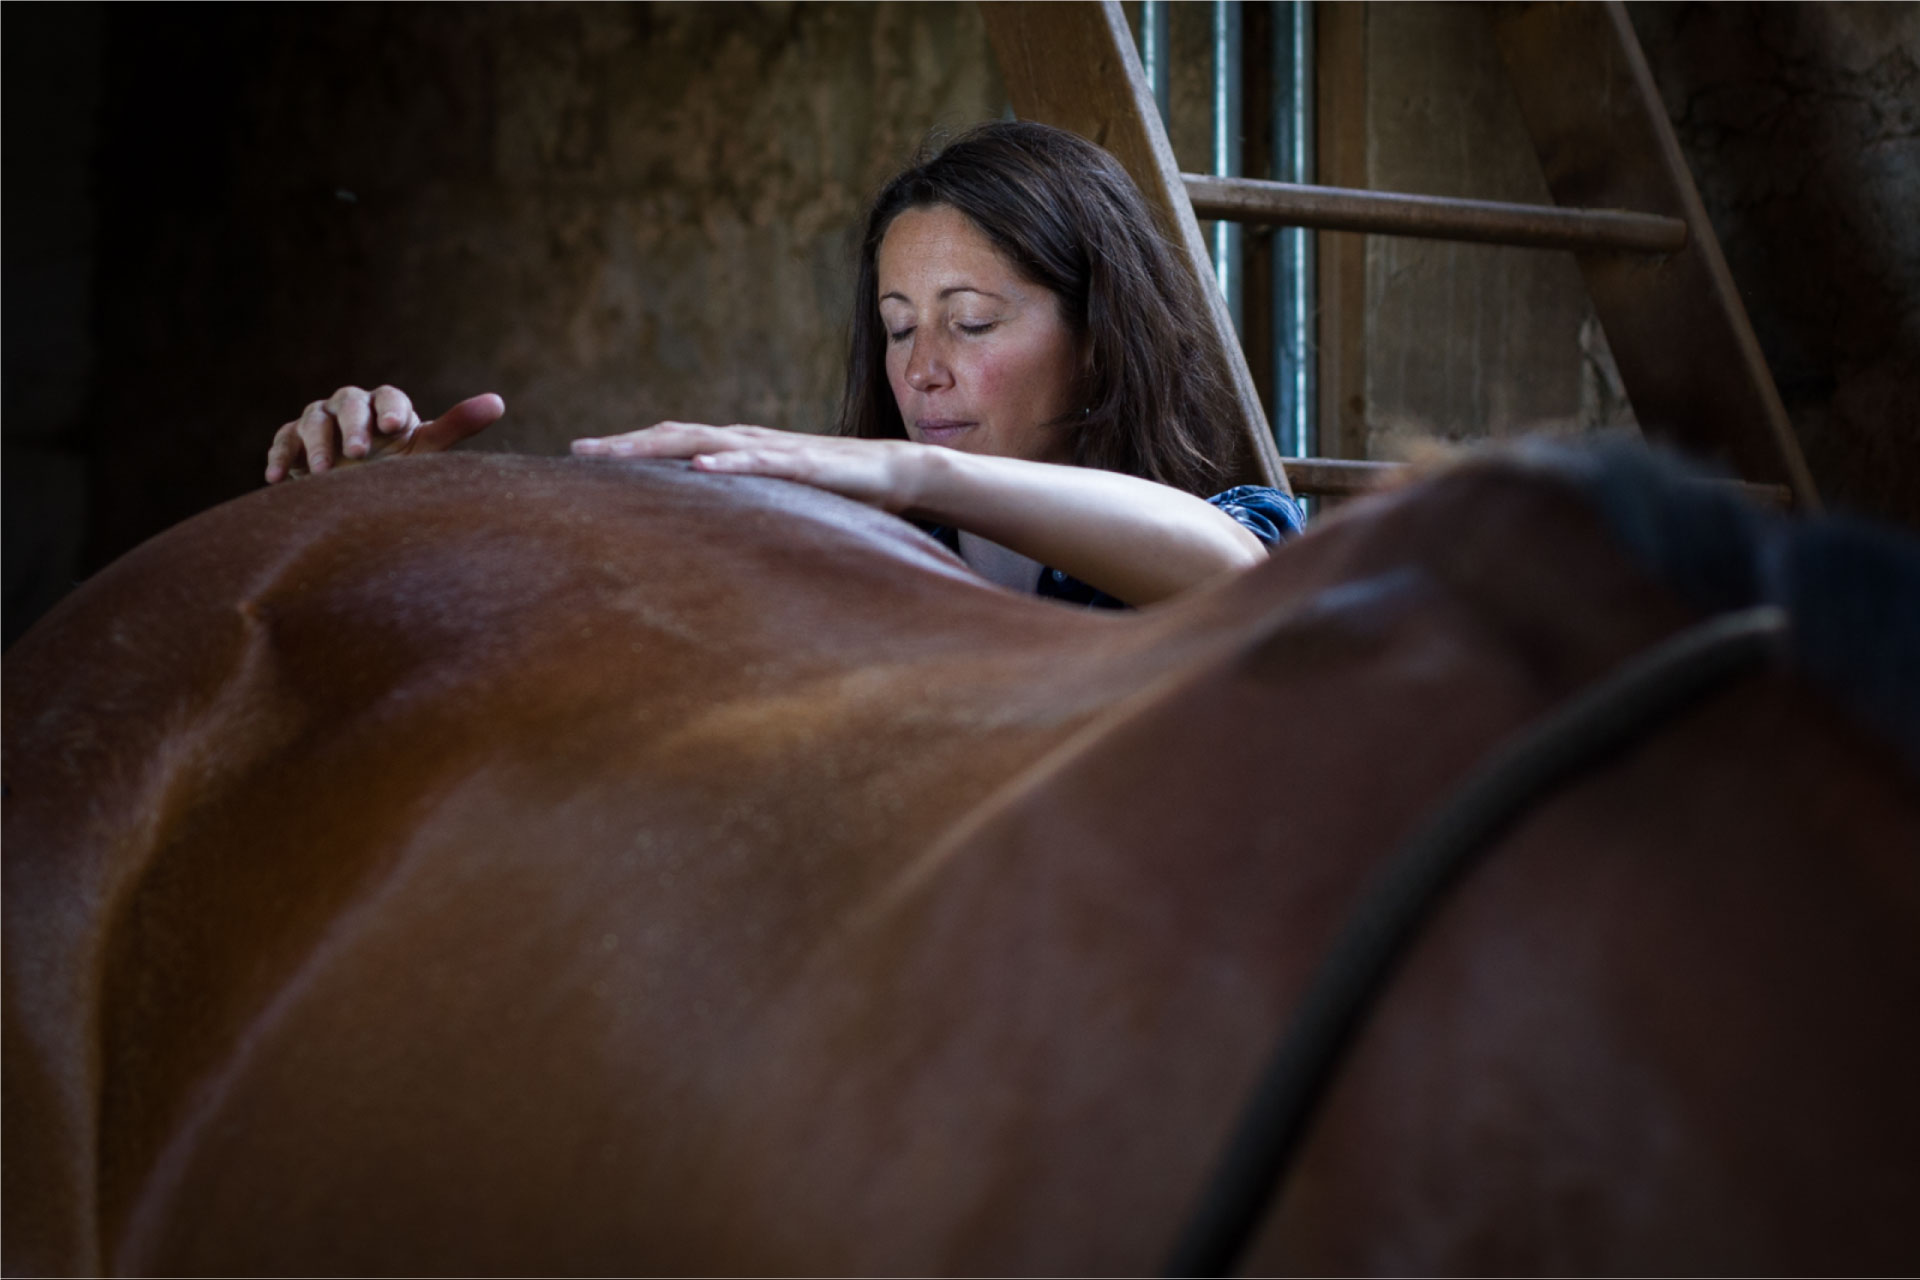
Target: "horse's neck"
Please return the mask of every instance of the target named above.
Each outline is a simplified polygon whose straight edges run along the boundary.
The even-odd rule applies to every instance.
[[[963,530],[959,532],[960,553],[964,561],[978,573],[990,581],[1018,592],[1031,593],[1035,590],[1042,566],[1036,561],[986,539]]]

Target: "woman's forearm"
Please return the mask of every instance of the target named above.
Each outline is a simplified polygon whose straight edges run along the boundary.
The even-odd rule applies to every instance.
[[[1071,575],[1129,604],[1146,606],[1223,574],[1255,564],[1266,557],[1262,543],[1231,517],[1200,498],[1168,486],[1113,472],[925,447],[920,453],[906,514],[965,529]]]
[[[586,456],[691,458],[701,470],[778,476],[822,487],[894,512],[953,525],[1059,570],[1130,604],[1147,605],[1264,558],[1262,543],[1226,513],[1183,491],[1115,472],[972,453],[904,441],[813,436],[758,427],[665,423],[617,437],[574,441],[573,452]]]

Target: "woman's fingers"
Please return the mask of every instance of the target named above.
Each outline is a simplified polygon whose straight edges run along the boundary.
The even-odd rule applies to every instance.
[[[296,424],[296,429],[305,457],[306,468],[313,474],[319,474],[328,469],[334,458],[337,423],[326,401],[310,403]]]
[[[412,435],[413,451],[435,451],[447,449],[459,441],[478,432],[499,419],[505,412],[504,400],[498,394],[486,393],[459,402],[431,421],[418,424]]]
[[[724,452],[744,448],[758,448],[806,439],[794,433],[747,425],[724,426],[668,421],[639,430],[609,437],[576,439],[571,446],[573,453],[584,456],[690,458],[699,453]]]
[[[695,469],[717,472],[763,475],[805,481],[814,479],[815,469],[806,453],[800,450],[775,450],[748,448],[714,453],[695,453],[690,458]]]
[[[382,386],[370,392],[358,387],[342,387],[325,400],[309,404],[298,419],[280,427],[268,452],[266,478],[269,485],[306,472],[322,473],[340,462],[363,458],[443,450],[494,422],[506,412],[503,399],[491,392],[462,401],[433,421],[422,423],[408,396],[396,387]]]
[[[370,401],[374,429],[383,435],[406,434],[419,424],[419,419],[406,393],[390,385],[383,385],[371,392]]]
[[[364,459],[372,445],[370,434],[372,415],[371,394],[358,387],[342,387],[323,403],[324,412],[332,418],[331,426],[338,429],[339,457]],[[328,429],[324,435],[330,456],[334,447],[334,432]],[[326,467],[315,464],[310,467],[317,474]],[[317,463],[309,444],[310,463]]]
[[[674,456],[651,452],[666,442],[670,435],[662,430],[678,424],[661,423],[644,429],[607,437],[577,438],[570,443],[571,453],[583,456]]]
[[[652,434],[659,430],[655,427],[608,437],[590,438],[577,438],[570,443],[570,452],[580,456],[688,456],[661,451],[667,437]]]
[[[269,451],[265,479],[268,484],[278,483],[292,474],[299,461],[305,455],[299,434],[299,421],[283,424],[276,433]]]

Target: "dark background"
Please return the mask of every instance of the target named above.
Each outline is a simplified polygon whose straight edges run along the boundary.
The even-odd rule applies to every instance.
[[[485,447],[557,452],[572,435],[627,429],[669,415],[819,429],[833,409],[847,304],[852,230],[866,196],[928,131],[1000,115],[1005,99],[971,4],[777,5],[5,5],[4,11],[4,539],[7,642],[80,578],[161,528],[257,485],[272,429],[339,384],[391,381],[414,393],[425,415],[482,389],[505,393],[511,413]],[[1920,527],[1920,6],[1636,4],[1631,12],[1818,482],[1831,504]],[[1392,40],[1407,23],[1449,22],[1474,41],[1472,8],[1381,5],[1368,10],[1379,58],[1460,59],[1443,40]],[[1371,142],[1381,158],[1422,139],[1393,136],[1412,116],[1379,109]],[[1372,382],[1393,377],[1391,323],[1369,337]],[[1489,365],[1479,401],[1530,373]],[[1415,427],[1456,438],[1492,428],[1470,419]],[[1378,102],[1410,101],[1394,79],[1375,87]]]

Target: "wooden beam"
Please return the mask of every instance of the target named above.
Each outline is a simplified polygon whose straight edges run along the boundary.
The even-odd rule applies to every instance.
[[[1369,448],[1366,322],[1366,237],[1358,233],[1322,230],[1316,235],[1319,451],[1338,458],[1365,459]],[[1369,188],[1367,43],[1370,6],[1363,3],[1319,4],[1315,10],[1315,180],[1344,188]]]
[[[1284,459],[1291,487],[1296,494],[1336,497],[1351,497],[1374,491],[1393,482],[1413,469],[1414,464],[1390,462],[1321,458]],[[1710,479],[1701,483],[1722,487],[1744,499],[1762,505],[1784,509],[1793,505],[1794,494],[1784,485]],[[1436,473],[1445,466],[1434,467]]]
[[[1672,253],[1686,246],[1687,223],[1677,218],[1613,210],[1575,209],[1219,177],[1189,173],[1181,175],[1197,216],[1268,225],[1297,226],[1424,238],[1567,250],[1613,249],[1644,253]]]
[[[1289,458],[1282,461],[1295,494],[1337,497],[1350,497],[1375,490],[1408,468],[1408,464],[1332,458]]]
[[[1686,248],[1658,258],[1595,249],[1575,253],[1642,431],[1700,455],[1720,459],[1746,480],[1789,484],[1801,509],[1818,509],[1815,487],[1627,15],[1618,0],[1601,3],[1568,2],[1500,5],[1493,14],[1493,30],[1554,199],[1563,206],[1628,208],[1680,219],[1689,229]]]
[[[1118,0],[1095,3],[984,2],[979,6],[1014,110],[1019,116],[1073,131],[1111,152],[1133,177],[1173,245],[1185,247],[1185,259],[1202,288],[1239,402],[1244,443],[1242,469],[1235,481],[1285,487],[1287,482],[1244,353],[1213,275],[1211,263]]]

